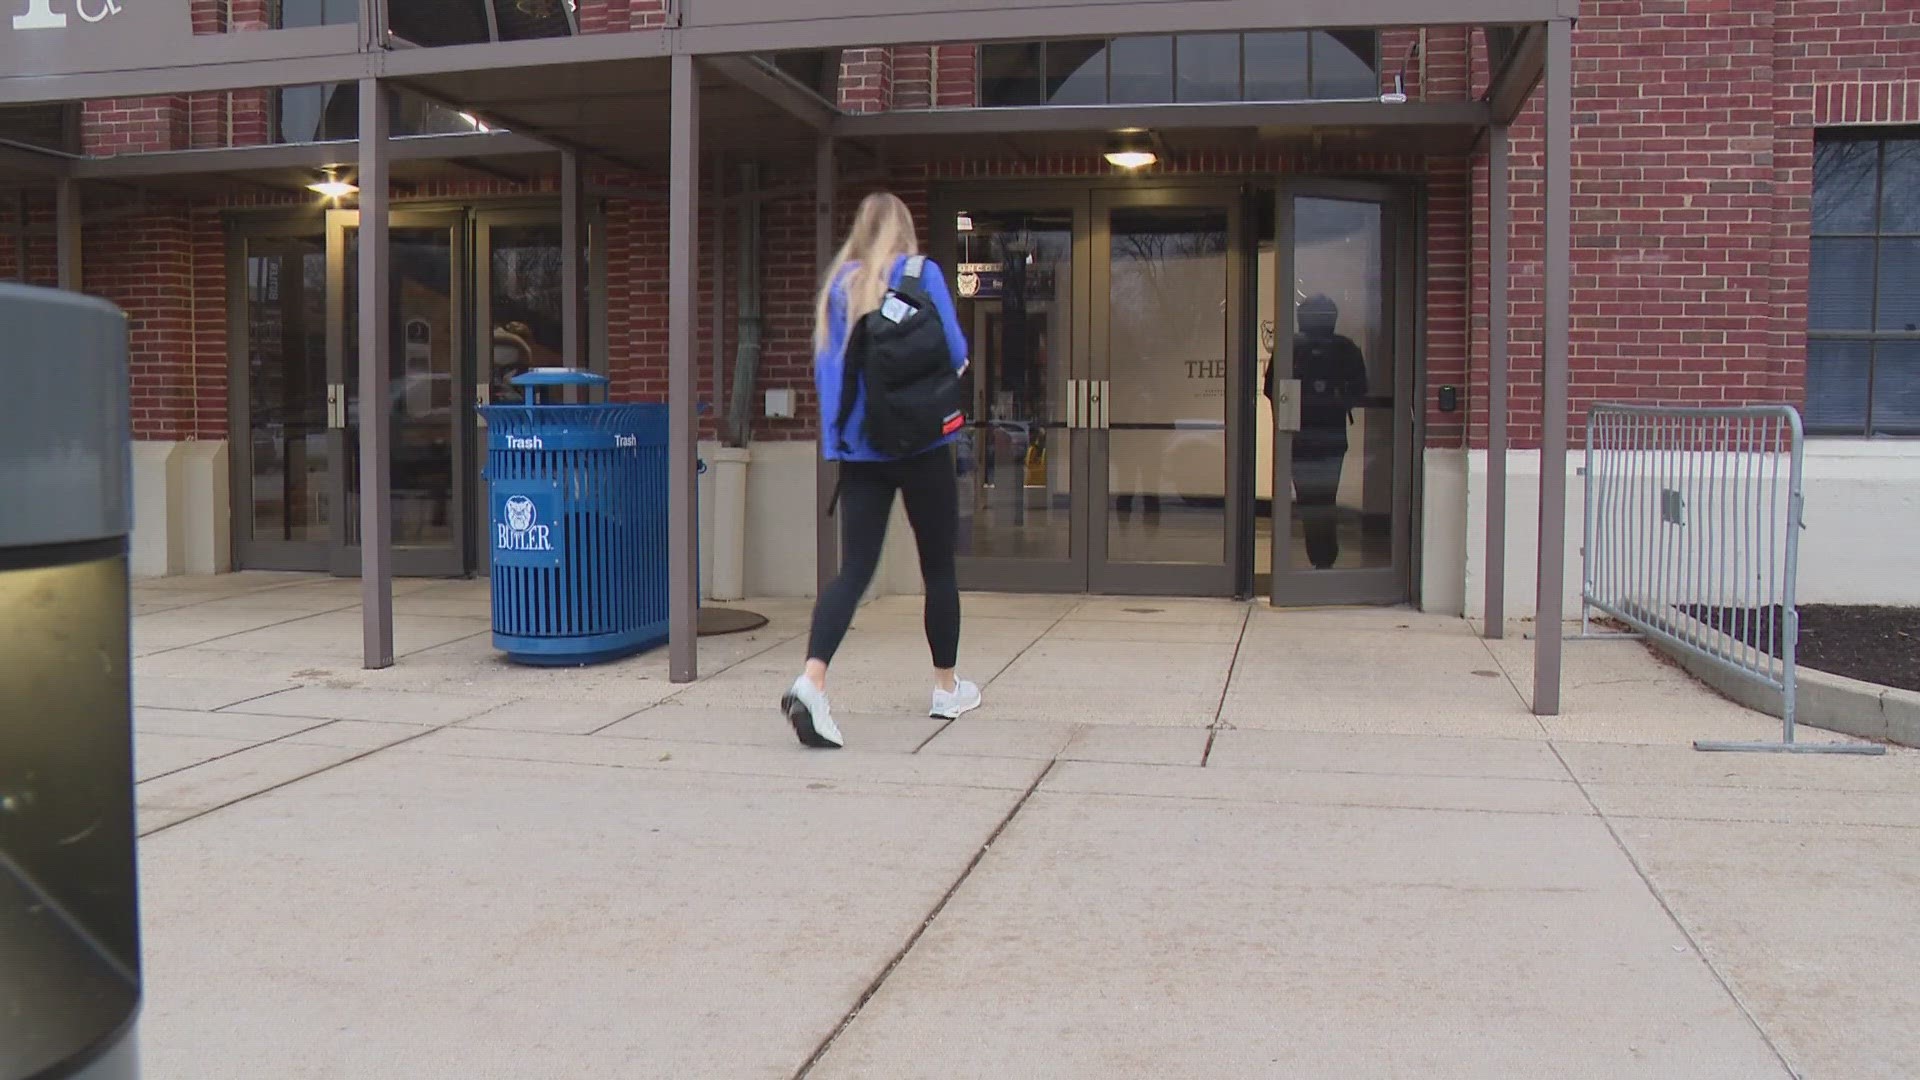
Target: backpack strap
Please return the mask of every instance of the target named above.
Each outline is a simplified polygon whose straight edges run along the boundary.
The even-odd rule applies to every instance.
[[[847,425],[851,418],[860,387],[860,377],[864,362],[863,319],[849,328],[847,341],[842,354],[842,381],[839,406],[835,426],[840,451],[844,454],[852,451],[846,437]]]

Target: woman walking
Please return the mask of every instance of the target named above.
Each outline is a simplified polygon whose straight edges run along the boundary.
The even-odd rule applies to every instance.
[[[954,565],[959,503],[951,443],[965,434],[952,426],[928,445],[900,455],[881,451],[863,423],[868,381],[860,371],[847,380],[848,344],[854,328],[876,312],[899,323],[902,304],[887,295],[911,275],[938,314],[948,357],[956,374],[967,368],[967,347],[941,270],[919,254],[909,207],[892,194],[877,191],[863,199],[847,240],[834,257],[816,301],[814,374],[820,402],[822,447],[827,458],[841,463],[834,506],[841,522],[842,571],[815,603],[806,668],[781,700],[783,709],[801,743],[811,747],[838,748],[845,743],[832,718],[826,687],[829,668],[878,565],[895,492],[901,495],[916,541],[925,589],[925,630],[935,671],[930,716],[953,719],[981,705],[979,687],[955,676],[962,614]]]

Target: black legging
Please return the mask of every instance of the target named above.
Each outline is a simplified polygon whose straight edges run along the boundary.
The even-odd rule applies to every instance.
[[[935,669],[946,670],[956,667],[961,618],[955,563],[955,544],[958,527],[958,494],[952,450],[944,447],[890,462],[846,462],[841,464],[837,510],[842,525],[841,573],[819,598],[814,611],[808,657],[830,664],[877,569],[896,490],[900,492],[915,536],[925,589],[925,629]]]

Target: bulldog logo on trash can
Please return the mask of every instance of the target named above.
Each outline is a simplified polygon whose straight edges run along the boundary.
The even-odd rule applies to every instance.
[[[525,495],[515,495],[506,499],[503,506],[505,520],[496,522],[497,534],[496,548],[505,551],[553,551],[549,525],[539,524],[535,503]]]

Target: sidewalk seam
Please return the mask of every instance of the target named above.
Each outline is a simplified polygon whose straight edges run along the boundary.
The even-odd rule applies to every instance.
[[[1585,784],[1566,761],[1555,741],[1549,738],[1547,744],[1591,808],[1650,895],[1709,971],[1716,983],[1734,1004],[1791,1080],[1801,1080],[1802,1074],[1793,1067],[1781,1048],[1762,1024],[1747,1001],[1737,992],[1725,974],[1708,954],[1697,937],[1681,920],[1666,896],[1651,879],[1645,868],[1618,831],[1613,820],[1599,806]]]
[[[1059,616],[1045,629],[1041,631],[981,685],[982,693],[989,689],[997,679],[1006,673],[1074,613],[1084,606],[1084,600],[1075,603]],[[955,723],[958,718],[954,718],[941,725],[910,753],[916,756]]]
[[[805,1080],[846,1030],[853,1024],[867,1004],[874,998],[958,892],[997,841],[1058,764],[1057,758],[1047,764],[975,853],[959,875],[903,945],[882,969],[835,1027],[793,1075],[792,1080]]]
[[[1223,682],[1214,718],[1208,726],[1208,733],[1200,765],[1203,769],[1208,766],[1217,735],[1220,730],[1225,707],[1237,669],[1240,656],[1250,624],[1253,609],[1250,602],[1243,613],[1241,626],[1237,635]]]
[[[402,739],[358,753],[352,756],[201,810],[180,819],[139,834],[138,839],[143,840],[158,834],[281,789],[394,748],[408,744],[451,727],[459,721],[454,721],[424,729]],[[340,721],[329,719],[323,727]]]

